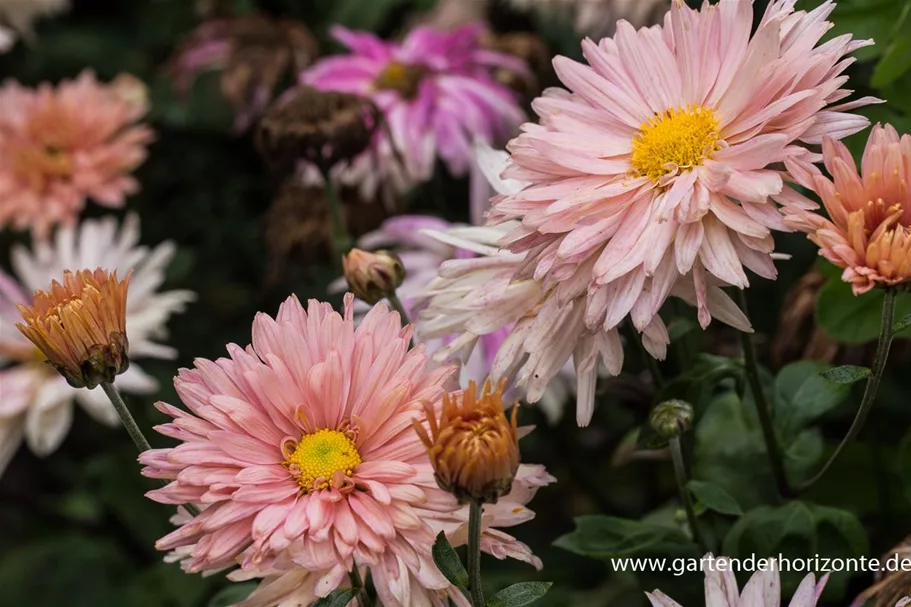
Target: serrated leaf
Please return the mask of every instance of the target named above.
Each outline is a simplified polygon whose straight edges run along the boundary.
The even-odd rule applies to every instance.
[[[458,555],[446,537],[444,532],[440,532],[437,537],[432,547],[432,554],[434,562],[446,579],[455,585],[461,588],[467,587],[469,582],[468,574]]]
[[[349,588],[345,589],[338,589],[334,591],[327,596],[314,603],[312,607],[344,607],[354,600],[361,590],[360,588]]]
[[[844,365],[827,370],[820,374],[825,380],[838,384],[850,384],[866,378],[870,376],[872,372],[869,368],[855,365]]]
[[[524,582],[517,583],[498,592],[486,601],[486,607],[519,607],[527,605],[544,596],[552,585],[552,582]]]
[[[902,331],[906,329],[911,326],[911,314],[908,314],[893,324],[893,333],[897,333]]]
[[[696,480],[690,480],[687,484],[687,488],[695,498],[699,504],[710,510],[723,514],[735,516],[739,516],[744,513],[737,501],[729,493],[719,486],[713,483]]]

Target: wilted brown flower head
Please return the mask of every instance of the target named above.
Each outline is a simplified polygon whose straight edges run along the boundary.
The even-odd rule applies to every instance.
[[[778,329],[771,343],[771,355],[776,368],[797,360],[816,360],[832,363],[839,352],[839,344],[825,333],[816,323],[815,310],[818,294],[826,282],[826,277],[818,270],[813,269],[806,274],[787,292],[778,323]]]
[[[99,268],[94,271],[65,272],[62,284],[54,280],[48,291],[35,291],[33,305],[16,306],[26,324],[16,324],[19,329],[47,358],[47,362],[63,375],[72,386],[93,388],[103,382],[112,383],[115,376],[126,371],[129,365],[126,329],[126,306],[128,285],[132,272],[122,281],[117,280],[116,272],[111,274]]]
[[[851,607],[856,607],[867,604],[871,607],[895,607],[905,597],[911,594],[911,543],[911,536],[908,536],[898,545],[880,557],[880,572],[887,570],[889,572],[877,574],[877,582],[864,591],[852,602]]]
[[[476,383],[472,380],[466,390],[444,395],[441,414],[438,421],[432,404],[425,403],[426,420],[429,427],[429,434],[417,419],[413,420],[414,427],[428,451],[438,485],[462,502],[494,503],[510,491],[519,463],[518,441],[516,422],[517,405],[513,407],[511,418],[507,419],[502,402],[504,382],[500,382],[494,391],[492,381],[488,379],[479,398]]]
[[[342,258],[344,275],[351,291],[355,296],[371,305],[395,294],[395,290],[402,284],[406,274],[401,260],[395,253],[385,250],[370,252],[355,248]]]
[[[494,75],[499,82],[513,89],[529,101],[540,94],[543,89],[558,83],[552,63],[553,54],[545,41],[538,35],[528,32],[511,32],[499,34],[487,34],[484,39],[484,45],[491,50],[516,57],[528,65],[529,71],[524,73],[498,67]]]
[[[317,166],[324,174],[339,161],[355,157],[368,146],[380,120],[379,109],[369,100],[352,94],[333,91],[321,91],[312,87],[301,85],[273,105],[260,120],[256,130],[256,143],[260,152],[266,160],[277,167],[288,166],[299,160],[306,160]]]
[[[220,83],[222,94],[236,113],[235,129],[245,131],[266,108],[272,100],[278,86],[285,80],[293,81],[297,73],[310,65],[318,54],[316,39],[302,23],[290,20],[273,20],[257,14],[240,17],[216,19],[205,22],[190,34],[178,48],[167,67],[167,72],[175,79],[177,88],[184,94],[188,93],[196,76],[202,71],[221,70]]]

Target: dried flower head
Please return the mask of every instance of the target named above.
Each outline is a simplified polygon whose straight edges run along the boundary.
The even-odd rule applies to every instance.
[[[494,34],[489,33],[484,36],[483,41],[484,46],[494,52],[515,57],[528,65],[528,71],[517,71],[506,66],[497,67],[493,77],[499,82],[516,91],[526,99],[530,100],[546,88],[557,84],[555,72],[552,65],[553,52],[543,38],[533,33],[520,31]]]
[[[117,280],[116,272],[111,274],[99,268],[94,271],[65,272],[62,283],[53,280],[48,291],[36,291],[33,304],[16,306],[26,324],[16,324],[20,331],[41,350],[53,367],[64,376],[71,386],[93,388],[103,382],[111,383],[116,375],[123,373],[129,366],[126,326],[126,305],[128,285],[132,272],[122,281]]]
[[[860,594],[852,603],[852,607],[867,604],[871,607],[891,607],[911,593],[911,573],[903,563],[911,561],[911,536],[908,536],[899,544],[880,557],[881,568],[875,583]]]
[[[807,273],[788,290],[779,319],[778,328],[771,343],[770,351],[772,360],[776,368],[798,360],[813,360],[831,363],[839,356],[839,343],[826,334],[816,321],[815,313],[816,303],[819,293],[827,281],[826,276],[816,268]]]
[[[206,70],[221,70],[220,86],[222,94],[236,114],[235,130],[246,130],[266,108],[280,84],[311,64],[318,53],[317,41],[303,23],[291,20],[273,20],[260,15],[250,15],[241,17],[213,19],[204,23],[187,36],[170,61],[167,70],[182,94],[187,95],[197,74]]]
[[[324,92],[308,86],[300,86],[290,95],[281,99],[268,110],[257,125],[256,141],[259,151],[269,162],[279,166],[288,165],[298,160],[306,160],[313,163],[324,173],[341,160],[351,159],[366,149],[379,123],[379,110],[370,100],[352,94],[333,91]]]
[[[825,165],[834,180],[824,177],[817,171],[806,179],[805,185],[814,189],[823,201],[829,218],[808,210],[795,209],[786,219],[793,226],[809,233],[809,238],[819,246],[821,255],[844,270],[841,279],[851,284],[855,294],[862,294],[875,286],[886,287],[911,282],[911,189],[907,186],[911,180],[911,135],[899,136],[894,127],[876,125],[872,130],[866,145],[859,174],[853,158],[845,145],[828,137],[823,140],[823,157]]]
[[[401,260],[395,253],[385,250],[370,252],[355,248],[350,251],[343,259],[343,265],[344,275],[352,292],[360,299],[371,305],[376,303],[385,298],[395,295],[395,291],[404,281],[406,273]]]
[[[513,407],[511,418],[505,416],[502,399],[505,382],[501,381],[494,391],[492,381],[487,380],[479,398],[476,394],[477,384],[470,380],[467,390],[444,395],[440,420],[436,418],[432,405],[425,405],[429,434],[417,420],[413,420],[414,427],[428,450],[438,486],[452,494],[461,502],[472,500],[481,503],[493,503],[510,491],[519,465],[516,419],[517,405]]]

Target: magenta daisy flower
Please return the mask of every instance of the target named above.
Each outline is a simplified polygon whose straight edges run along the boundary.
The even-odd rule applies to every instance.
[[[541,124],[526,124],[521,135],[510,143],[511,165],[503,175],[529,184],[522,191],[493,200],[493,221],[521,221],[501,243],[512,252],[526,254],[518,276],[536,279],[547,293],[559,293],[551,308],[576,301],[573,311],[590,331],[611,331],[628,315],[638,330],[666,343],[668,334],[657,312],[671,293],[695,302],[703,328],[710,322],[713,287],[748,287],[747,268],[762,277],[775,279],[772,230],[785,229],[777,204],[796,208],[811,204],[785,184],[786,174],[768,167],[781,163],[797,178],[803,178],[817,159],[798,144],[819,144],[824,134],[839,138],[863,129],[869,121],[844,111],[878,101],[872,98],[831,106],[849,95],[842,72],[854,61],[844,56],[871,41],[853,41],[848,34],[817,44],[831,25],[826,19],[836,5],[827,1],[811,12],[794,12],[795,0],[773,0],[752,37],[753,10],[751,0],[724,0],[696,11],[676,1],[662,26],[637,30],[621,20],[614,38],[581,42],[589,66],[558,56],[553,63],[560,78],[570,90],[551,89],[533,103]]]
[[[472,143],[476,137],[488,142],[511,136],[524,117],[513,92],[495,80],[492,72],[499,67],[525,74],[527,68],[521,60],[485,49],[481,45],[482,26],[470,25],[448,32],[426,27],[417,27],[400,42],[385,41],[368,32],[355,32],[336,26],[332,34],[351,51],[350,55],[325,58],[303,73],[302,82],[320,89],[344,91],[370,97],[382,111],[389,128],[390,140],[385,129],[380,129],[370,149],[347,166],[337,169],[337,176],[342,182],[391,185],[400,191],[429,178],[438,155],[454,175],[464,175],[472,162]],[[398,151],[404,167],[396,156],[394,149]]]
[[[198,359],[193,370],[182,369],[174,384],[189,413],[162,402],[157,407],[175,419],[157,430],[183,442],[175,448],[152,450],[140,455],[147,476],[172,480],[166,487],[149,493],[154,500],[170,504],[193,503],[203,510],[196,517],[178,517],[179,528],[159,541],[160,550],[173,550],[187,571],[213,571],[237,564],[242,568],[231,579],[264,578],[263,585],[244,605],[309,604],[345,584],[354,566],[371,575],[383,605],[446,605],[449,598],[464,606],[465,598],[437,571],[430,550],[436,534],[444,530],[454,543],[460,543],[469,513],[436,485],[427,452],[411,424],[413,418],[423,419],[423,402],[438,402],[453,378],[454,367],[431,369],[422,345],[409,349],[412,327],[401,328],[399,316],[380,303],[355,327],[353,295],[348,294],[343,317],[326,304],[311,300],[306,311],[293,296],[282,305],[275,319],[261,313],[254,321],[251,347],[228,346],[230,357],[212,361]],[[486,509],[486,551],[541,565],[525,545],[495,528],[528,520],[533,514],[524,507],[537,487],[554,480],[539,466],[522,466],[512,493],[494,508]]]

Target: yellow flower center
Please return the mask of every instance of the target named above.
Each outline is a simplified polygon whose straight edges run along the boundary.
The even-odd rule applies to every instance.
[[[642,123],[639,135],[633,140],[631,161],[633,166],[640,175],[648,177],[657,183],[659,179],[675,170],[689,169],[699,165],[715,151],[719,148],[719,124],[712,110],[701,106],[691,106],[679,109],[673,108],[651,118],[647,123]]]
[[[426,67],[419,65],[413,65],[397,62],[392,62],[382,70],[375,80],[374,84],[377,89],[398,91],[405,99],[412,99],[417,96],[422,78],[428,71]]]
[[[362,460],[352,439],[344,433],[336,430],[323,429],[303,437],[287,460],[286,466],[295,473],[300,486],[307,491],[332,487],[332,478],[335,472],[340,471],[346,475],[352,475],[354,469]]]

